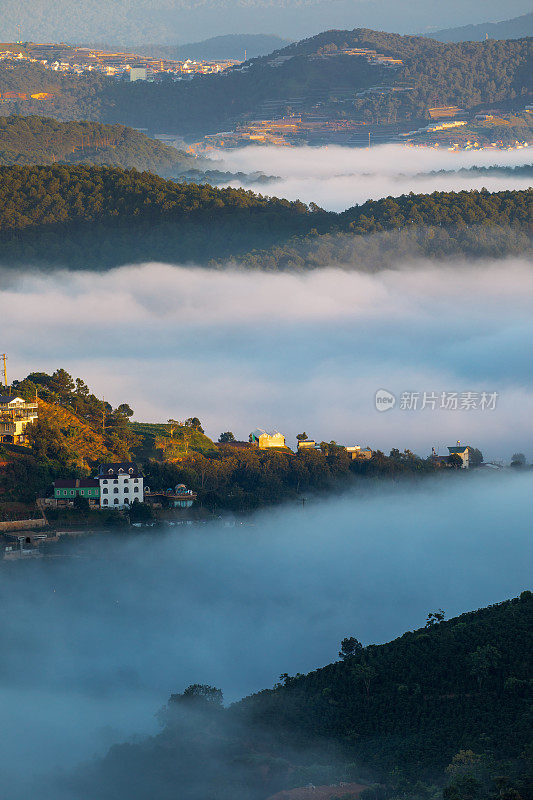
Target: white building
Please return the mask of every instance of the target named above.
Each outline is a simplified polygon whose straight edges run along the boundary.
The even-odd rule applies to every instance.
[[[138,80],[147,80],[147,71],[146,67],[132,67],[130,70],[130,82],[134,82]]]
[[[135,463],[130,462],[102,464],[97,477],[100,489],[100,508],[122,509],[132,503],[137,499],[142,503],[144,499],[143,477]]]

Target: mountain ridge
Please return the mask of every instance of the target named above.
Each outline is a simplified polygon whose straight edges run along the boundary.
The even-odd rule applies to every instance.
[[[498,22],[490,22],[447,29],[425,34],[425,36],[443,42],[476,41],[482,41],[487,37],[493,39],[518,39],[533,36],[533,12],[521,16]]]

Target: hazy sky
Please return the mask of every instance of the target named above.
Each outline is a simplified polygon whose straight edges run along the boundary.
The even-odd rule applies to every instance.
[[[0,623],[3,646],[0,661],[0,779],[5,800],[20,800],[37,795],[25,786],[33,771],[63,769],[136,732],[147,733],[157,729],[153,715],[172,693],[198,681],[221,687],[229,701],[257,689],[271,687],[282,672],[307,671],[335,660],[342,637],[353,634],[365,644],[387,641],[407,630],[423,626],[428,611],[441,607],[451,616],[515,596],[530,585],[533,552],[530,530],[531,475],[484,475],[453,476],[412,489],[401,487],[374,495],[356,494],[322,503],[265,512],[238,528],[208,527],[168,534],[154,531],[141,538],[120,537],[90,557],[87,550],[98,545],[94,538],[82,544],[81,557],[2,566],[0,596],[5,613]]]
[[[428,192],[486,188],[491,191],[528,188],[531,184],[531,177],[518,178],[511,176],[454,175],[452,171],[471,167],[512,166],[533,164],[533,147],[510,151],[493,150],[458,152],[450,152],[446,149],[414,148],[391,144],[368,148],[346,148],[333,146],[318,148],[251,147],[214,153],[211,158],[221,162],[220,168],[251,173],[260,171],[268,175],[280,176],[280,180],[268,184],[246,185],[256,192],[316,203],[327,209],[338,211],[370,199],[399,195],[411,191],[423,193]],[[427,174],[439,170],[451,171],[448,175],[438,176]],[[239,186],[238,182],[232,182],[231,186]]]
[[[87,0],[82,4],[63,0],[3,0],[0,30],[3,42],[18,39],[40,41],[96,41],[139,43],[181,43],[200,40],[220,34],[243,33],[272,33],[287,38],[299,39],[332,28],[370,27],[375,29],[409,33],[510,18],[531,11],[529,0],[508,0],[504,7],[496,0],[448,0],[447,4],[436,0],[110,0]]]
[[[472,267],[464,264],[418,264],[370,275],[327,268],[302,274],[199,269],[159,264],[120,268],[108,273],[67,273],[11,278],[0,294],[0,315],[4,326],[3,345],[10,356],[11,377],[21,378],[31,370],[51,371],[60,366],[87,380],[90,386],[113,403],[130,402],[138,420],[155,421],[198,415],[213,438],[226,429],[245,439],[254,427],[278,427],[294,446],[294,435],[303,430],[317,439],[384,448],[408,447],[424,455],[460,440],[479,446],[487,456],[509,458],[518,448],[533,457],[533,382],[528,343],[532,337],[533,272],[530,265],[515,259]],[[440,410],[400,410],[399,403],[402,392],[470,392],[498,392],[496,410]],[[398,406],[385,414],[375,411],[373,394],[382,387],[398,395]]]

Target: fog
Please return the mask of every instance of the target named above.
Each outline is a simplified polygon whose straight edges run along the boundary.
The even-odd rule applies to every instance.
[[[12,800],[26,796],[34,772],[61,770],[104,750],[111,742],[158,729],[153,715],[170,694],[196,681],[222,687],[227,702],[273,684],[282,672],[307,671],[335,660],[341,638],[355,634],[364,644],[385,642],[407,630],[423,626],[429,609],[444,607],[448,617],[517,595],[530,583],[533,550],[530,529],[531,475],[480,475],[463,475],[368,493],[356,492],[340,498],[258,514],[244,525],[226,529],[219,523],[167,533],[153,529],[149,534],[85,540],[72,546],[72,558],[43,559],[40,563],[3,563],[0,587],[3,611],[1,627],[3,645],[0,663],[0,710],[3,718],[0,758],[3,797]]]
[[[450,0],[446,4],[433,0],[156,0],[116,0],[112,3],[101,0],[89,0],[82,6],[77,5],[74,12],[69,0],[33,0],[30,7],[15,0],[4,0],[5,16],[2,20],[3,41],[13,41],[21,35],[20,24],[26,37],[35,41],[103,41],[123,44],[156,43],[176,44],[223,34],[246,33],[280,33],[287,37],[298,39],[332,28],[340,29],[365,27],[402,33],[414,33],[467,24],[506,19],[528,12],[530,8],[529,0],[508,0],[504,8],[495,0],[486,0],[481,7],[479,0]]]
[[[531,164],[533,160],[533,147],[510,151],[490,150],[451,152],[446,149],[435,149],[427,147],[407,147],[396,143],[368,148],[327,147],[313,148],[249,147],[227,151],[216,151],[211,157],[221,169],[251,173],[258,171],[281,178],[268,184],[247,184],[246,187],[260,193],[313,202],[329,210],[340,211],[367,200],[413,192],[452,191],[486,188],[491,191],[528,188],[531,184],[531,177],[514,177],[510,175],[456,175],[454,171],[475,167],[511,167]],[[439,170],[451,171],[449,175],[428,175]],[[229,186],[240,186],[240,182],[234,181]]]
[[[22,378],[31,371],[52,371],[60,366],[85,379],[96,393],[115,405],[127,401],[140,421],[162,421],[198,415],[211,438],[228,429],[244,440],[255,427],[279,428],[294,448],[296,434],[304,430],[315,439],[373,446],[388,451],[391,447],[408,448],[426,457],[434,445],[441,453],[458,440],[480,447],[486,458],[508,459],[518,450],[533,458],[533,382],[528,344],[532,337],[533,272],[529,263],[510,259],[474,267],[465,263],[413,264],[371,275],[328,268],[300,274],[201,269],[160,264],[124,267],[107,273],[4,274],[0,296],[0,317],[3,322],[3,346],[9,355],[10,378]],[[451,392],[498,393],[496,409],[449,410],[438,407],[413,410],[399,408],[403,392],[434,393]],[[397,394],[397,406],[386,413],[377,413],[373,396],[381,388]]]

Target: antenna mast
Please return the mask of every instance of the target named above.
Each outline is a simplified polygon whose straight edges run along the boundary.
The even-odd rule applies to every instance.
[[[4,359],[3,360],[3,367],[4,385],[7,391],[8,387],[7,378],[7,354],[3,353],[5,354],[0,354],[0,358]]]

